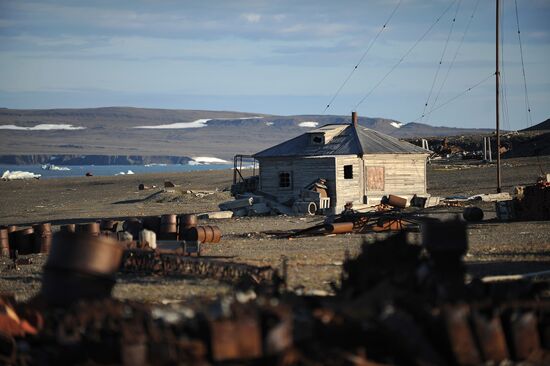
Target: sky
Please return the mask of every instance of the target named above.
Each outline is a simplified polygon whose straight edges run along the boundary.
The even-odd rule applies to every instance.
[[[493,127],[495,118],[495,42],[495,1],[483,0],[310,0],[236,0],[232,1],[136,0],[40,1],[0,0],[0,108],[74,108],[112,106],[187,109],[224,110],[284,115],[307,114],[348,114],[355,109],[360,116],[392,118],[405,123],[413,121],[455,127]],[[505,98],[503,102],[503,129],[520,129],[550,118],[550,0],[517,0],[528,94],[532,113],[527,113],[516,22],[514,0],[502,0],[502,62]],[[370,49],[350,79],[325,112],[326,106],[370,45]],[[394,9],[394,15],[374,43],[374,39]],[[411,52],[407,53],[434,22],[433,27]],[[405,54],[403,61],[389,73]],[[470,91],[465,90],[484,81]]]

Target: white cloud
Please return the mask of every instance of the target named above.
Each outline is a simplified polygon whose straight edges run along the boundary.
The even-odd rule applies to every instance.
[[[241,17],[245,19],[247,22],[252,23],[258,23],[261,19],[262,16],[260,14],[254,13],[243,13],[245,14],[241,14]]]
[[[86,128],[79,126],[74,126],[70,124],[39,124],[32,127],[28,127],[13,125],[0,125],[0,129],[11,130],[37,131],[60,130],[81,130]]]

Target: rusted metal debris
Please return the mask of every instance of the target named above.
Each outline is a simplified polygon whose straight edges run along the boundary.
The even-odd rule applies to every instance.
[[[204,365],[212,364],[281,365],[461,365],[498,364],[504,361],[534,365],[550,364],[550,305],[546,283],[516,282],[504,286],[473,280],[467,282],[463,257],[468,248],[465,224],[460,222],[444,223],[433,221],[422,226],[422,245],[409,244],[403,232],[372,244],[365,243],[359,256],[344,261],[341,285],[336,287],[334,297],[300,296],[293,292],[261,292],[261,285],[255,289],[257,295],[246,297],[243,293],[191,307],[151,305],[109,299],[80,301],[60,307],[46,306],[39,299],[19,304],[8,297],[0,297],[0,361],[7,365],[39,364],[43,365],[84,364],[162,365],[177,364]],[[187,274],[212,277],[233,282],[252,273],[260,278],[273,280],[273,270],[202,258],[191,258],[142,250],[127,251],[121,270],[134,273]],[[104,272],[112,272],[112,266],[106,266]],[[99,236],[87,240],[104,240]]]
[[[124,273],[142,274],[173,275],[190,275],[198,277],[210,278],[233,283],[241,282],[245,277],[258,284],[270,284],[279,283],[283,280],[280,276],[277,270],[269,266],[263,266],[261,267],[240,263],[216,260],[207,258],[197,258],[187,257],[176,254],[161,254],[148,250],[126,250],[123,257],[120,271]]]

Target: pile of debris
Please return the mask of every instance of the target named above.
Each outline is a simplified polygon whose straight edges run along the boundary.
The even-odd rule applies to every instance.
[[[535,365],[550,363],[550,300],[546,297],[548,286],[546,282],[487,283],[475,279],[467,282],[463,257],[468,248],[465,224],[460,222],[443,223],[435,221],[423,226],[423,245],[409,244],[403,233],[373,244],[364,244],[359,257],[344,261],[341,285],[336,287],[336,296],[301,296],[293,292],[285,292],[281,284],[280,291],[262,293],[258,290],[195,305],[150,305],[112,300],[104,293],[92,298],[93,285],[79,293],[79,299],[57,296],[66,283],[61,279],[44,283],[40,295],[27,303],[17,303],[9,296],[0,296],[0,359],[6,365],[109,364],[141,365],[191,364],[306,365],[461,365],[498,364],[508,360]],[[99,265],[95,274],[89,271],[92,267],[74,256],[60,257],[58,251],[55,259],[48,258],[47,271],[63,268],[71,272],[70,281],[102,281],[113,275],[116,260],[90,261]],[[108,238],[96,238],[96,245],[106,245],[110,254],[114,251]],[[87,259],[98,259],[100,255],[88,252]]]
[[[504,201],[496,203],[496,208],[497,216],[500,220],[504,221],[521,220],[519,221],[532,220],[550,220],[550,174],[546,174],[538,179],[537,183],[533,185],[515,187],[515,197],[511,200]]]
[[[139,218],[128,218],[124,220],[103,219],[99,221],[75,224],[68,224],[60,225],[58,232],[63,233],[74,233],[87,236],[100,237],[106,237],[116,240],[126,248],[151,249],[165,250],[167,248],[181,248],[184,253],[200,255],[200,243],[219,243],[223,234],[218,226],[199,226],[197,216],[193,214],[166,214],[158,216],[150,216]],[[15,260],[21,255],[26,255],[36,253],[49,253],[54,232],[51,223],[42,223],[22,228],[13,225],[0,227],[0,255],[9,257]]]
[[[326,180],[319,178],[312,182],[302,189],[298,198],[289,200],[288,202],[278,202],[276,198],[264,193],[257,194],[246,192],[235,195],[236,199],[233,201],[222,202],[218,207],[224,212],[231,212],[235,216],[255,216],[276,215],[280,214],[289,215],[313,215],[326,213],[330,206],[330,199]]]

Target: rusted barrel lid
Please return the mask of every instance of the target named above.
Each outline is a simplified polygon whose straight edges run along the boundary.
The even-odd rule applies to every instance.
[[[44,233],[51,233],[51,223],[39,223],[41,224],[36,224],[32,226],[35,232]]]
[[[180,226],[192,227],[197,226],[197,221],[198,223],[197,216],[193,214],[184,214],[179,216],[179,220]]]
[[[191,228],[186,232],[185,239],[185,240],[190,241],[196,241],[203,242],[205,237],[205,232],[203,227],[199,226]]]
[[[77,225],[76,228],[76,233],[87,235],[98,236],[100,231],[100,227],[98,222],[91,222],[87,223],[82,223]]]
[[[60,231],[63,232],[67,232],[74,233],[76,229],[76,225],[74,224],[65,224],[60,226]]]
[[[10,233],[14,232],[18,230],[18,227],[15,225],[10,225],[6,226],[6,228],[8,232],[9,233]]]
[[[103,236],[96,237],[92,236],[86,236],[69,233],[61,233],[55,235],[45,268],[64,270],[69,270],[81,273],[93,275],[108,276],[113,275],[119,268],[124,248],[116,242],[118,241],[111,238]]]
[[[173,214],[166,214],[161,216],[161,225],[172,224],[177,224],[177,215]]]

